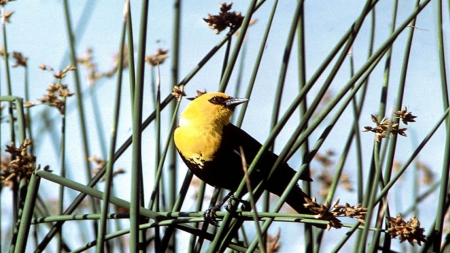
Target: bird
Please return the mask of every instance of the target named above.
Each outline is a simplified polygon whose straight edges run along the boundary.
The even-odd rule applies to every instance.
[[[244,176],[241,154],[249,166],[262,146],[257,140],[240,128],[230,123],[230,118],[237,106],[248,101],[248,99],[233,97],[221,92],[203,93],[191,101],[180,115],[178,125],[174,132],[174,142],[180,156],[188,168],[199,178],[206,183],[212,186],[226,189],[231,192],[226,197],[232,197]],[[284,191],[296,172],[285,162],[278,167],[265,185],[265,189],[274,194],[280,196]],[[250,178],[252,189],[267,177],[278,156],[269,150],[265,152]],[[286,201],[295,211],[301,214],[314,214],[304,206],[306,200],[311,198],[296,184],[287,196]],[[309,175],[301,174],[300,179],[307,181],[312,181]],[[210,218],[211,210],[207,210],[204,218]],[[223,205],[225,199],[218,204]],[[216,206],[214,212],[221,207]],[[215,224],[213,219],[210,224]]]

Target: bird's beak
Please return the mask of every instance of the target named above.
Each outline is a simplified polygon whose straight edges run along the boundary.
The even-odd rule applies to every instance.
[[[239,98],[235,98],[231,97],[225,101],[225,106],[233,109],[238,105],[244,103],[248,101],[250,99]]]

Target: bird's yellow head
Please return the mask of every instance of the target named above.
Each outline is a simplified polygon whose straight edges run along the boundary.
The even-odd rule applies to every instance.
[[[228,125],[231,116],[236,106],[240,104],[248,101],[248,99],[244,99],[234,98],[224,93],[216,92],[204,94],[194,99],[187,107],[180,116],[180,126],[190,125],[196,123],[203,124],[224,125]]]

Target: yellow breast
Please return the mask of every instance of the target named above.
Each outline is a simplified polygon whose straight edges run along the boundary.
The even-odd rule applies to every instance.
[[[230,123],[230,117],[233,112],[232,108],[222,104],[209,101],[215,97],[219,97],[229,99],[228,95],[221,93],[208,93],[193,100],[181,114],[179,121],[179,125],[174,134],[174,141],[177,148],[183,157],[188,161],[197,165],[201,169],[205,162],[212,161],[220,147],[222,141],[223,127]]]
[[[216,153],[220,146],[222,139],[222,128],[216,128],[213,126],[196,126],[194,125],[184,126],[181,125],[175,130],[174,137],[175,144],[178,149],[183,157],[187,160],[198,165],[201,169],[205,162],[212,161]]]

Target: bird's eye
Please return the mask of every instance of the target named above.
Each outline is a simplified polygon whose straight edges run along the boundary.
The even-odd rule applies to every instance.
[[[214,104],[223,104],[226,99],[222,97],[216,96],[214,97],[212,97],[209,101]]]

